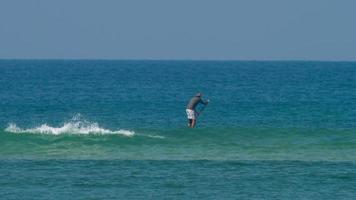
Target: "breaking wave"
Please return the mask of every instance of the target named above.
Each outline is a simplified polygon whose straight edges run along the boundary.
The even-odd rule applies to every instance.
[[[43,124],[37,127],[24,129],[19,127],[14,123],[10,123],[6,129],[5,130],[5,131],[13,133],[24,133],[45,134],[57,135],[64,134],[114,134],[128,136],[134,136],[136,132],[122,129],[118,130],[113,130],[105,129],[99,126],[98,123],[93,122],[89,122],[80,118],[82,117],[79,114],[75,116],[68,122],[59,127],[53,127],[47,124]]]

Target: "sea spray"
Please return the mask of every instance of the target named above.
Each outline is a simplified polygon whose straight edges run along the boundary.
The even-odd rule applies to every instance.
[[[53,135],[68,134],[114,134],[126,136],[130,137],[135,135],[135,131],[126,130],[122,129],[118,130],[113,130],[105,129],[99,126],[98,123],[86,121],[80,114],[76,114],[69,122],[65,122],[61,127],[54,127],[47,124],[43,124],[37,127],[24,129],[19,127],[14,123],[9,123],[9,124],[5,131],[13,133],[20,133],[49,134]]]

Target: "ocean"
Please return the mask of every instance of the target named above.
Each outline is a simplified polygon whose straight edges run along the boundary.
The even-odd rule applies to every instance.
[[[0,199],[331,199],[356,199],[356,62],[286,61],[188,61],[102,60],[0,60]],[[203,99],[209,99],[210,103],[200,115],[195,129],[188,129],[185,109],[187,102],[198,92],[203,92]]]

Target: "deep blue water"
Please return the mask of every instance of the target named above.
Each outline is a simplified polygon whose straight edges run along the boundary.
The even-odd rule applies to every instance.
[[[0,197],[11,199],[168,199],[355,199],[356,127],[356,62],[302,62],[212,61],[116,61],[62,60],[0,60]],[[186,125],[185,106],[189,99],[198,91],[211,101],[198,120],[197,129],[188,129]]]

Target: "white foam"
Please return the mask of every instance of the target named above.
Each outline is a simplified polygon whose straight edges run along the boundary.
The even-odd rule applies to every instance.
[[[84,120],[80,120],[78,116],[75,116],[70,122],[64,123],[64,125],[60,127],[53,127],[46,124],[43,124],[35,128],[23,129],[19,127],[14,123],[10,123],[6,129],[5,130],[5,131],[15,133],[28,133],[49,134],[55,135],[66,134],[115,134],[127,136],[134,136],[135,132],[134,131],[124,130],[123,129],[117,130],[111,130],[102,128],[96,123],[91,123]]]
[[[164,136],[156,135],[144,135],[151,138],[164,139],[166,138]]]

